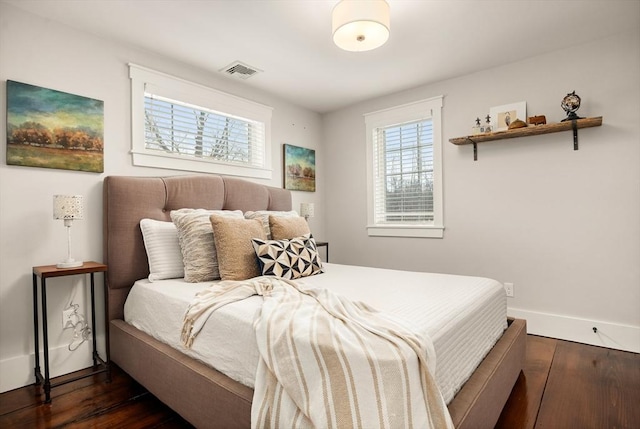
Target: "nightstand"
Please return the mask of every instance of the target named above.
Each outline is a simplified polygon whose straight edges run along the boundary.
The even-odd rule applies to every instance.
[[[325,247],[325,253],[326,257],[325,262],[328,262],[329,260],[329,243],[327,242],[323,242],[317,241],[316,243],[316,247]]]
[[[98,272],[107,272],[107,266],[90,260],[79,267],[69,268],[58,268],[54,265],[39,266],[33,267],[33,305],[35,352],[35,374],[36,384],[43,383],[45,394],[45,403],[51,403],[51,388],[83,378],[91,376],[98,373],[107,372],[107,378],[110,379],[109,364],[99,356],[97,350],[95,324],[95,309],[94,274]],[[93,365],[94,371],[59,383],[51,384],[50,379],[49,364],[48,333],[46,297],[46,280],[49,278],[84,274],[90,274],[91,308],[91,328],[93,344]],[[39,333],[37,280],[39,276],[41,287],[42,317],[43,346],[44,360],[44,378],[40,368],[39,345]]]

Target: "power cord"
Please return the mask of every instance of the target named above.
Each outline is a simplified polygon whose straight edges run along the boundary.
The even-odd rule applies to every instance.
[[[75,304],[71,301],[69,306],[67,309],[73,308],[73,314],[69,318],[69,322],[72,326],[74,330],[74,335],[71,341],[68,346],[68,351],[74,351],[78,349],[82,343],[88,340],[89,336],[91,333],[91,329],[86,321],[85,317],[80,313],[78,313],[79,305]]]

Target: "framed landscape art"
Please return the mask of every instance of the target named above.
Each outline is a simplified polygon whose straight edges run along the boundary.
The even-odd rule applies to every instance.
[[[61,169],[102,173],[104,169],[103,151],[104,117],[104,105],[103,101],[23,83],[8,80],[6,85],[7,101],[7,164],[12,165]]]
[[[283,167],[284,185],[285,189],[311,192],[315,192],[315,150],[305,148],[287,144],[283,144],[283,159],[284,163]]]

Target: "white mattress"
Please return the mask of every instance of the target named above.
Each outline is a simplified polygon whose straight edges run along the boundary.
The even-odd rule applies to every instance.
[[[429,336],[433,342],[436,353],[436,379],[445,401],[449,403],[507,327],[506,316],[506,298],[502,285],[497,281],[485,278],[400,271],[324,263],[325,273],[302,279],[309,285],[328,288],[353,300],[362,301],[403,321],[414,329],[416,333]],[[179,343],[183,316],[195,293],[213,283],[187,283],[180,279],[151,282],[142,279],[136,282],[127,299],[124,309],[125,320],[137,328],[183,352],[210,365],[242,384],[253,387],[258,358],[258,353],[252,326],[254,317],[263,299],[257,296],[225,306],[213,313],[189,350]]]

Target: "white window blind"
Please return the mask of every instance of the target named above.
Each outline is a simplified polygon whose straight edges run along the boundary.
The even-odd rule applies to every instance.
[[[376,174],[374,218],[376,224],[392,224],[397,223],[424,224],[433,222],[433,143],[432,120],[426,120],[374,129],[374,158]]]
[[[133,135],[132,152],[134,165],[262,178],[271,178],[270,133],[271,108],[260,104],[158,72],[130,64],[130,76],[132,80],[132,107]]]
[[[368,139],[367,143],[368,179],[368,235],[441,238],[443,234],[442,203],[441,142],[441,118],[442,96],[431,99],[396,107],[365,115]]]
[[[265,127],[262,123],[218,112],[199,106],[192,105],[145,92],[145,149],[236,164],[264,167],[264,141]]]

